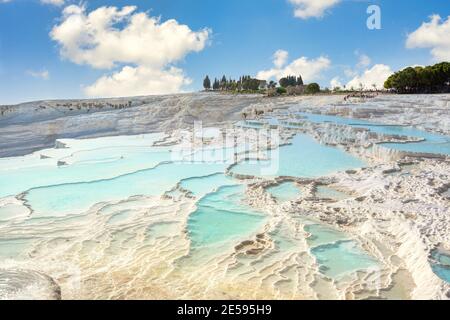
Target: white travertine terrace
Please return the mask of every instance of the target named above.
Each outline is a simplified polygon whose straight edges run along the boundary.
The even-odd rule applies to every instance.
[[[323,144],[333,145],[364,160],[367,167],[318,178],[283,177],[268,179],[233,174],[231,165],[226,169],[227,174],[247,184],[246,203],[268,216],[262,228],[247,238],[240,239],[236,244],[212,247],[210,252],[198,255],[191,246],[187,228],[189,216],[196,210],[198,199],[177,184],[162,197],[139,195],[121,200],[99,203],[76,215],[26,221],[33,213],[22,197],[8,196],[0,199],[0,240],[10,239],[12,244],[26,248],[27,255],[9,259],[0,258],[0,270],[37,270],[59,285],[62,298],[115,299],[149,298],[300,299],[363,299],[367,298],[450,299],[450,285],[433,273],[429,261],[430,252],[438,246],[450,250],[450,200],[444,194],[450,186],[450,160],[448,156],[433,157],[394,150],[377,144],[388,141],[415,142],[416,138],[386,137],[348,126],[327,123],[315,124],[291,116],[298,111],[347,116],[398,125],[414,125],[423,130],[450,135],[450,95],[397,96],[384,94],[369,101],[343,104],[343,96],[294,97],[275,99],[251,96],[234,96],[211,94],[187,94],[172,96],[129,98],[97,101],[106,105],[69,106],[70,102],[48,101],[1,108],[0,125],[0,155],[20,155],[39,150],[23,157],[0,159],[0,169],[13,169],[19,166],[39,167],[43,163],[69,165],[83,157],[84,153],[111,145],[108,138],[90,139],[71,139],[156,132],[137,139],[123,138],[123,143],[137,147],[162,146],[169,148],[189,145],[188,134],[194,120],[202,120],[205,126],[215,126],[225,130],[241,119],[242,111],[251,114],[253,109],[264,110],[268,115],[298,123],[298,127],[280,128],[281,144],[289,143],[294,133],[307,133]],[[323,274],[307,240],[310,235],[305,228],[311,221],[323,224],[344,232],[375,258],[380,266],[375,270],[359,271],[337,281]],[[293,180],[302,190],[299,198],[279,204],[267,191],[267,187]],[[318,186],[325,186],[349,194],[345,199],[325,198],[318,193]],[[259,153],[236,153],[236,160],[264,157]],[[243,141],[243,130],[235,129],[237,145]],[[212,138],[206,142],[210,147],[218,143]],[[56,148],[40,149],[54,145],[57,138]],[[252,140],[257,135],[249,131]],[[18,158],[28,159],[21,163]]]

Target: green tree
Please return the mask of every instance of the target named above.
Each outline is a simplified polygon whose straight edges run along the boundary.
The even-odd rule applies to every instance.
[[[211,88],[211,82],[207,74],[203,82],[203,86],[205,90],[210,90]]]
[[[305,91],[306,94],[312,94],[319,93],[320,91],[320,86],[316,83],[311,83],[306,86]]]
[[[226,90],[227,86],[227,80],[224,74],[220,82],[220,89],[222,90]]]
[[[303,85],[303,81],[301,76],[296,77],[294,76],[289,75],[289,76],[279,79],[279,82],[280,86],[285,87],[292,86]]]
[[[281,87],[286,88],[289,84],[289,79],[288,81],[287,77],[282,77],[284,78],[279,79],[279,81],[278,81]]]
[[[423,93],[446,92],[450,92],[450,62],[442,62],[432,66],[422,67],[408,67],[393,74],[385,81],[384,86],[387,89],[393,89],[400,93]]]
[[[259,90],[260,81],[257,79],[250,78],[249,81],[249,89],[254,91]]]
[[[215,77],[215,79],[213,83],[213,90],[219,90],[220,86],[219,82]]]

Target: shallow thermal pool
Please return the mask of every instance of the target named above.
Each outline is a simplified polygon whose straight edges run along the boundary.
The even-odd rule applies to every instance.
[[[397,135],[425,139],[424,141],[409,143],[386,143],[380,144],[386,147],[402,151],[422,153],[450,154],[450,137],[438,134],[432,133],[409,126],[387,125],[377,123],[358,119],[347,118],[338,116],[327,115],[306,113],[298,113],[309,121],[317,123],[326,123],[326,122],[355,127],[364,128],[376,133],[386,135]]]
[[[240,163],[232,168],[232,172],[238,174],[269,177],[282,176],[309,177],[315,177],[324,176],[337,171],[342,171],[365,166],[363,161],[352,156],[337,148],[323,145],[319,143],[309,136],[304,134],[297,134],[293,139],[291,144],[282,146],[277,150],[270,153],[271,157],[270,160],[248,160]]]
[[[290,201],[295,199],[299,197],[301,194],[299,187],[293,182],[284,182],[276,186],[272,186],[266,189],[266,191],[270,193],[277,201],[281,202]]]
[[[364,252],[356,241],[351,239],[344,233],[323,225],[317,224],[309,224],[305,227],[305,231],[309,232],[310,236],[307,240],[311,248],[311,252],[316,258],[320,266],[320,270],[326,275],[332,278],[338,279],[356,270],[371,269],[375,269],[379,268],[377,261],[372,257]]]
[[[334,189],[330,187],[326,186],[318,186],[317,188],[316,197],[321,198],[329,198],[335,200],[342,200],[350,197],[348,194]]]
[[[194,177],[182,180],[180,184],[181,187],[191,192],[195,196],[200,198],[208,193],[215,191],[219,188],[223,186],[236,185],[237,181],[227,176],[222,173],[216,173],[218,174],[213,174],[209,176],[198,177]]]
[[[243,203],[243,194],[245,187],[244,185],[236,185],[234,186],[225,186],[221,187],[215,192],[209,193],[198,202],[196,211],[191,214],[188,223],[188,229],[190,238],[193,246],[198,247],[212,245],[232,239],[246,239],[253,233],[257,232],[264,222],[266,218],[263,214]]]
[[[450,283],[450,255],[441,251],[437,249],[431,253],[431,265],[433,270],[439,277],[445,281]]]
[[[109,255],[107,261],[116,261],[109,266],[99,263],[97,267],[108,268],[131,256],[127,250],[148,238],[164,239],[165,234],[172,234],[168,239],[187,237],[191,254],[195,252],[208,257],[229,252],[241,241],[251,239],[264,230],[271,217],[266,213],[251,207],[246,201],[246,183],[224,175],[230,163],[226,161],[208,161],[217,158],[211,153],[220,152],[220,148],[193,152],[207,161],[190,161],[189,155],[174,158],[171,147],[153,147],[153,143],[162,139],[162,134],[76,140],[72,139],[63,140],[57,148],[42,150],[27,156],[0,159],[0,225],[3,229],[0,235],[0,267],[23,266],[40,268],[42,272],[55,272],[56,264],[51,266],[35,257],[39,250],[49,250],[61,264],[86,259],[86,264],[98,256]],[[309,136],[300,133],[293,138],[292,144],[270,152],[270,161],[245,161],[233,167],[232,172],[270,177],[285,175],[301,177],[323,176],[339,170],[361,167],[365,163],[339,149],[322,145]],[[356,243],[344,236],[338,242],[329,237],[330,231],[318,231],[311,226],[313,237],[309,239],[311,250],[325,275],[338,278],[343,274],[372,267],[373,262]],[[299,187],[289,182],[267,189],[280,202],[292,200],[302,195]],[[277,240],[282,236],[278,234],[274,236],[278,251],[297,250],[292,239]],[[72,251],[72,242],[83,236],[89,239],[78,246],[84,250],[91,250],[91,256],[84,256],[81,251]],[[158,202],[164,195],[173,197],[172,207],[164,208]],[[161,245],[161,252],[170,252],[170,244],[156,241],[151,247]],[[186,191],[190,191],[188,204],[177,204]],[[152,223],[140,226],[147,218]],[[181,216],[186,210],[190,210],[186,216]],[[178,259],[179,264],[189,260]],[[93,235],[88,232],[94,226]],[[72,254],[64,255],[67,249]]]
[[[86,211],[93,205],[100,202],[117,201],[125,199],[135,195],[151,195],[158,196],[169,190],[181,180],[194,176],[199,176],[212,174],[223,171],[225,166],[220,164],[190,164],[169,163],[160,165],[155,168],[147,169],[110,179],[100,180],[89,182],[71,183],[32,189],[26,193],[25,198],[26,202],[34,211],[34,216],[52,215],[55,214],[59,215],[68,214]]]

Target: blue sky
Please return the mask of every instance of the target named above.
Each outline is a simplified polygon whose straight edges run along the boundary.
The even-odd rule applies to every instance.
[[[69,98],[188,91],[200,90],[204,75],[237,77],[241,74],[278,77],[289,71],[302,73],[308,82],[316,81],[326,88],[335,85],[359,84],[370,85],[389,73],[409,65],[426,65],[441,60],[449,60],[450,18],[450,2],[439,0],[402,0],[368,1],[334,0],[334,4],[328,7],[310,8],[312,0],[231,0],[223,1],[201,0],[169,0],[115,1],[89,0],[84,2],[65,0],[6,0],[0,0],[0,105],[40,99]],[[117,8],[124,18],[101,32],[94,31],[95,39],[76,48],[73,34],[67,35],[69,17],[84,18],[98,9],[105,6]],[[124,33],[110,45],[91,50],[96,44],[110,38],[105,32],[115,33],[125,30],[134,14],[144,13],[145,19],[160,16],[159,25],[170,19],[176,19],[175,26],[167,33],[163,27],[149,32],[143,27],[134,34]],[[378,5],[381,10],[381,30],[369,30],[365,24],[369,15],[365,12],[369,5]],[[83,34],[93,29],[87,22],[76,38],[81,39]],[[276,51],[280,54],[280,66],[274,66],[273,59]],[[192,40],[186,40],[184,25],[188,27]],[[125,6],[136,6],[129,12],[120,11]],[[441,19],[431,20],[430,15],[439,15]],[[50,35],[55,26],[61,32]],[[69,5],[82,11],[66,10]],[[162,52],[157,52],[160,47],[169,48]],[[295,10],[300,8],[300,15],[295,16]],[[164,81],[173,83],[168,89]],[[314,15],[305,17],[312,9]],[[157,44],[147,40],[156,38]],[[319,3],[324,0],[313,0]]]

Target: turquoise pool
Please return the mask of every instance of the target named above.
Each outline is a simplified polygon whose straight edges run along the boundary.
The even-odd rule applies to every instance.
[[[442,279],[447,282],[450,283],[450,255],[444,253],[437,249],[432,251],[431,256],[431,265],[434,272],[437,275]]]
[[[279,185],[267,188],[267,192],[269,192],[276,200],[281,202],[290,201],[295,199],[299,197],[301,194],[299,187],[294,183],[292,182],[284,182]]]
[[[197,206],[197,210],[191,214],[188,223],[188,230],[192,245],[196,248],[221,243],[227,241],[239,239],[246,239],[253,233],[257,232],[263,224],[267,217],[249,206],[243,203],[244,185],[237,185],[233,186],[224,186],[219,188],[216,192],[210,193],[200,200]]]
[[[323,145],[319,143],[309,136],[304,134],[298,134],[293,139],[292,144],[283,146],[272,152],[270,160],[248,160],[240,163],[231,169],[233,173],[248,175],[269,177],[282,176],[309,177],[317,177],[327,175],[334,172],[357,168],[366,165],[363,161],[352,156],[337,148]]]
[[[316,258],[320,266],[320,271],[324,274],[332,278],[338,279],[353,272],[358,270],[377,269],[379,268],[378,262],[371,256],[364,252],[356,241],[351,239],[344,233],[336,230],[324,225],[314,224],[310,224],[305,227],[305,231],[309,232],[312,235],[307,239],[308,243],[311,247],[311,252]]]
[[[424,141],[411,143],[386,143],[380,144],[390,148],[403,151],[422,153],[450,154],[450,137],[438,134],[431,133],[426,131],[417,129],[413,127],[406,126],[386,125],[362,120],[329,115],[302,113],[298,113],[306,119],[306,120],[317,123],[324,123],[328,122],[343,125],[347,125],[355,127],[364,128],[376,133],[386,135],[398,135],[425,139]]]

